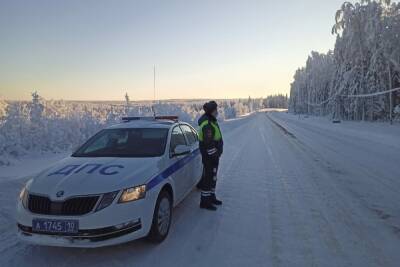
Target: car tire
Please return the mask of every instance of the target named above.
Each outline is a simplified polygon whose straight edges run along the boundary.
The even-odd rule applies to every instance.
[[[155,243],[159,243],[165,240],[169,232],[170,227],[171,223],[172,213],[172,198],[170,194],[167,190],[162,190],[158,196],[153,216],[151,229],[147,237],[148,240]]]

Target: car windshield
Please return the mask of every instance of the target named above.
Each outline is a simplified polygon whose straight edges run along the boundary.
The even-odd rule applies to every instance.
[[[107,129],[101,131],[90,139],[71,156],[75,157],[156,157],[160,156],[164,153],[167,140],[168,129],[156,128],[133,128],[129,129]]]

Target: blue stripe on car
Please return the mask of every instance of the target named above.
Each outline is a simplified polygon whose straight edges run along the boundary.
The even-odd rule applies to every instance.
[[[196,157],[200,152],[200,150],[199,149],[195,149],[195,150],[185,157],[179,160],[170,166],[162,172],[149,181],[146,185],[146,191],[150,190],[159,184],[164,180],[183,167]]]

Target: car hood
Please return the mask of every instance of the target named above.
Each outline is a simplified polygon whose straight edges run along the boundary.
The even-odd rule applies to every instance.
[[[62,200],[71,196],[106,193],[138,185],[146,184],[151,178],[162,170],[161,158],[96,158],[74,157],[69,157],[58,162],[38,175],[29,183],[28,190],[30,193],[46,195],[55,200]],[[62,191],[62,194],[58,193]]]

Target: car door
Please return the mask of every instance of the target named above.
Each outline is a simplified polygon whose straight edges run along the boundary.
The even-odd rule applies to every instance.
[[[189,155],[174,156],[173,153],[176,146],[181,145],[187,145],[185,137],[180,127],[177,125],[172,129],[171,134],[169,151],[171,163],[171,167],[173,165],[177,169],[171,176],[174,182],[175,186],[175,190],[178,202],[185,196],[188,186],[188,178],[191,175],[188,173],[189,169],[185,167],[183,159]]]
[[[195,147],[197,150],[196,155],[194,159],[195,164],[195,174],[194,176],[196,185],[199,182],[202,176],[203,172],[203,166],[202,161],[201,154],[199,150],[199,142],[198,133],[192,126],[191,129],[196,141],[195,143]]]
[[[196,155],[196,153],[191,155],[191,157],[196,157],[192,159],[191,159],[189,163],[185,167],[188,168],[188,172],[190,176],[189,178],[188,176],[188,190],[192,188],[199,180],[201,176],[202,170],[202,165],[200,157],[198,153]],[[190,126],[186,124],[181,124],[181,128],[186,138],[188,144],[190,145],[192,153],[196,151],[197,150],[199,146],[198,142],[197,133]]]

